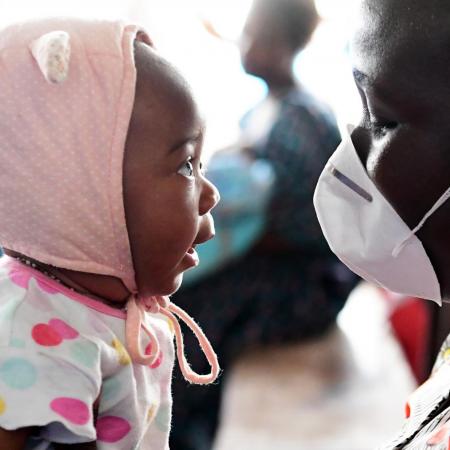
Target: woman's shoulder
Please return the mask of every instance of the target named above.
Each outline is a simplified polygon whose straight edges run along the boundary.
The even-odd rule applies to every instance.
[[[406,419],[402,428],[396,438],[383,448],[387,449],[398,448],[408,449],[437,448],[448,448],[440,446],[448,443],[450,438],[450,370],[449,351],[448,347],[443,348],[443,357],[438,357],[438,361],[429,379],[415,390],[410,396],[406,404]]]

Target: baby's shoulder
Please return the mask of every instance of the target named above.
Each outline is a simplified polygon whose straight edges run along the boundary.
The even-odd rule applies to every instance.
[[[61,343],[86,341],[90,340],[97,345],[103,341],[111,342],[114,336],[114,321],[109,322],[102,319],[101,314],[73,298],[55,281],[19,263],[10,261],[0,261],[0,324],[0,346],[7,346],[14,337],[21,340],[30,338],[34,343],[44,347],[58,349]],[[119,332],[121,327],[116,326]]]

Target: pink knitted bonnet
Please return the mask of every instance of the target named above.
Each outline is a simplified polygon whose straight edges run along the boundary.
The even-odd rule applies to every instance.
[[[140,331],[142,314],[145,309],[164,313],[174,320],[173,311],[189,322],[190,318],[164,298],[139,301],[124,211],[122,172],[125,143],[134,101],[136,78],[133,43],[136,38],[151,45],[150,37],[139,27],[121,22],[91,21],[70,18],[57,18],[12,25],[0,32],[0,245],[56,267],[119,277],[135,296],[128,310],[134,317],[132,325],[127,322],[127,341]],[[148,362],[135,345],[127,342],[130,351],[141,364]],[[211,350],[201,331],[195,329],[206,354]],[[183,361],[181,332],[178,323],[178,359]],[[217,376],[218,365],[214,376],[199,382],[208,382]]]

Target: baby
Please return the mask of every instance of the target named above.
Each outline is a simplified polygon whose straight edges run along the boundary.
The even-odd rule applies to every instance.
[[[173,334],[177,342],[177,355],[183,375],[191,382],[208,383],[216,380],[219,370],[216,356],[204,335],[189,316],[174,305],[166,297],[179,289],[184,271],[199,264],[195,247],[215,235],[210,211],[220,199],[216,188],[203,176],[201,158],[204,125],[187,84],[174,68],[156,53],[147,34],[137,26],[116,22],[51,19],[11,26],[0,32],[0,164],[2,171],[0,214],[0,243],[5,252],[0,265],[0,450],[43,450],[61,448],[60,444],[90,443],[76,448],[127,450],[168,449],[171,409],[171,375],[174,357]],[[196,375],[184,359],[181,330],[175,315],[184,320],[195,332],[212,369],[209,375]]]

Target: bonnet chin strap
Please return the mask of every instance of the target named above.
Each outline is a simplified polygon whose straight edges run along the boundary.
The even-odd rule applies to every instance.
[[[129,297],[127,305],[126,334],[126,345],[132,361],[144,365],[151,365],[156,362],[159,355],[159,344],[158,339],[153,330],[149,329],[143,321],[145,312],[154,313],[159,313],[167,317],[173,325],[175,332],[177,357],[179,366],[185,379],[191,383],[198,384],[208,384],[214,382],[218,377],[220,370],[217,357],[210,343],[204,333],[191,317],[182,309],[170,302],[169,298],[160,296],[158,297],[142,298],[135,294]],[[184,343],[181,329],[177,316],[193,331],[208,362],[211,368],[211,372],[206,375],[200,375],[193,371],[185,357],[184,348]],[[151,354],[147,355],[143,354],[140,347],[141,327],[146,333],[150,339]]]

